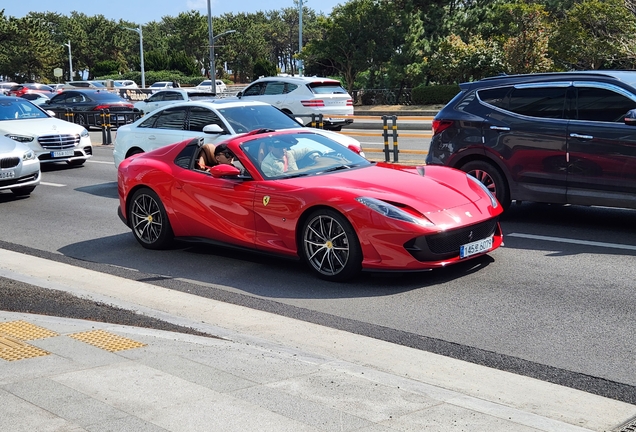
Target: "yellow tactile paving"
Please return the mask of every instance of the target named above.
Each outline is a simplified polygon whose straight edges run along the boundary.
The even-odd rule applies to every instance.
[[[8,335],[21,340],[33,340],[59,336],[59,334],[55,332],[42,327],[37,326],[28,322],[19,320],[20,321],[13,321],[2,323],[0,323],[0,334]]]
[[[5,335],[0,335],[0,359],[11,361],[19,360],[36,357],[49,355],[50,353],[41,349],[27,344],[17,338]]]
[[[95,331],[80,332],[80,333],[70,334],[67,336],[105,350],[112,352],[147,346],[145,344],[101,330],[93,330]]]

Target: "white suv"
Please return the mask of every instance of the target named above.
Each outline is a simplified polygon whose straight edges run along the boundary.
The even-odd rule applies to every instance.
[[[255,81],[236,95],[241,99],[262,101],[275,106],[284,112],[302,120],[305,125],[310,125],[312,121],[312,114],[315,121],[319,120],[318,116],[322,113],[324,128],[339,131],[342,127],[352,123],[354,111],[352,98],[337,80],[326,78],[314,77],[278,76],[261,78]]]

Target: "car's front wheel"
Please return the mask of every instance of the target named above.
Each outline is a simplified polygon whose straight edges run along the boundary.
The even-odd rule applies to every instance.
[[[301,247],[302,259],[317,273],[320,278],[331,281],[345,281],[355,276],[361,271],[362,255],[361,248],[356,234],[353,228],[346,218],[336,211],[329,209],[322,209],[314,212],[307,219],[302,228]]]
[[[477,160],[479,161],[472,161],[467,163],[460,168],[463,171],[471,175],[483,183],[497,199],[504,209],[509,207],[511,200],[508,185],[500,171],[493,165],[487,162]]]
[[[173,240],[173,233],[165,208],[157,194],[149,188],[143,188],[136,191],[130,200],[128,215],[131,227],[134,235],[137,240],[144,248],[151,249],[163,249],[169,246]]]

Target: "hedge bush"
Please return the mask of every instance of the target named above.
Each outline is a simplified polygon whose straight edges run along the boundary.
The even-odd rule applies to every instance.
[[[459,85],[432,85],[430,86],[422,85],[412,89],[411,98],[412,104],[417,105],[445,104],[449,102],[452,98],[456,96],[460,89]]]

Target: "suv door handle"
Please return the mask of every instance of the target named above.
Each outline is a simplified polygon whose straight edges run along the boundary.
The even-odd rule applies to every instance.
[[[491,131],[492,130],[503,131],[510,131],[510,129],[509,127],[497,126],[490,126]]]
[[[587,140],[591,140],[595,137],[588,135],[582,135],[574,133],[572,133],[571,132],[570,137],[575,138]]]

